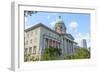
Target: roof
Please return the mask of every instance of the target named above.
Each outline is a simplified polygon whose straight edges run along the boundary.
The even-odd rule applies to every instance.
[[[39,27],[43,27],[59,35],[62,35],[57,32],[54,30],[53,30],[50,28],[41,23],[39,23],[29,28],[24,30],[26,32],[27,32]],[[69,38],[73,40],[74,40],[74,38],[71,34],[67,33],[65,34],[63,34],[64,36],[65,35]]]
[[[73,40],[74,40],[74,38],[71,34],[67,34],[67,36]]]
[[[58,19],[55,24],[55,27],[59,27],[57,26],[61,27],[66,28],[66,27],[63,20],[59,19]]]
[[[50,28],[41,23],[39,23],[29,28],[24,30],[26,32],[27,32],[39,27],[43,27],[59,35],[61,35],[59,33],[54,30],[53,30]]]
[[[69,38],[73,40],[74,40],[74,38],[71,34],[67,33],[65,34],[63,35],[65,35]]]

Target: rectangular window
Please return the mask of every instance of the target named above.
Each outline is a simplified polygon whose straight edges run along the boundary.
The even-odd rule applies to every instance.
[[[34,40],[35,44],[37,41],[37,37],[35,37]]]
[[[32,43],[32,39],[31,38],[30,43]]]
[[[35,30],[35,35],[37,35],[37,30]]]
[[[43,40],[45,40],[45,46],[47,49],[48,45],[48,39],[47,38]]]
[[[27,38],[29,38],[29,34],[27,34]]]
[[[36,54],[36,46],[34,46],[33,49],[33,54]]]
[[[32,54],[32,47],[29,47],[29,53]]]
[[[26,45],[28,45],[28,39],[25,44]]]
[[[24,53],[26,53],[27,55],[28,49],[29,48],[25,48]]]
[[[31,38],[33,36],[33,32],[31,32]]]

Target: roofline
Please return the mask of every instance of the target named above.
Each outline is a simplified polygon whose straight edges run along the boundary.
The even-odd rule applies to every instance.
[[[55,31],[41,23],[39,23],[31,27],[24,30],[26,32],[27,32],[39,27],[43,27],[59,35],[61,35],[59,33]]]
[[[64,35],[68,37],[69,38],[67,35],[70,33],[65,33],[67,34],[62,34],[60,35]],[[71,40],[75,40],[73,36],[70,34],[71,35],[73,39]],[[71,39],[71,38],[70,37],[70,39]]]
[[[24,30],[26,32],[30,31],[39,27],[42,27],[47,29],[57,34],[62,36],[63,35],[68,35],[66,34],[61,34],[57,32],[54,30],[53,30],[50,28],[41,23],[39,23],[31,27]],[[74,41],[74,37],[70,34],[73,38]],[[68,36],[68,38],[69,38],[69,37]]]

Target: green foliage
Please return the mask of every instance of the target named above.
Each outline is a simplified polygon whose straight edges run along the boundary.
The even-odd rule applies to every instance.
[[[51,47],[49,48],[45,48],[44,52],[42,56],[42,60],[55,60],[61,55],[61,51],[63,51],[59,48],[55,48]]]
[[[77,49],[73,55],[69,55],[64,58],[65,59],[85,59],[90,58],[90,52],[85,48],[79,48],[81,49]]]
[[[25,52],[24,57],[24,62],[25,62],[29,61],[30,55],[31,54],[26,54]]]
[[[38,12],[36,11],[24,11],[24,15],[25,17],[32,16],[32,14],[34,14]]]
[[[33,61],[39,61],[39,57],[37,56],[33,56],[30,54],[26,54],[25,52],[24,57],[24,62]]]
[[[37,57],[32,56],[31,59],[31,61],[39,61],[39,58]]]

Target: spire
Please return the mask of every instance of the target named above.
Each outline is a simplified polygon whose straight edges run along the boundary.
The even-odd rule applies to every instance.
[[[61,19],[61,16],[59,16],[59,19]]]

